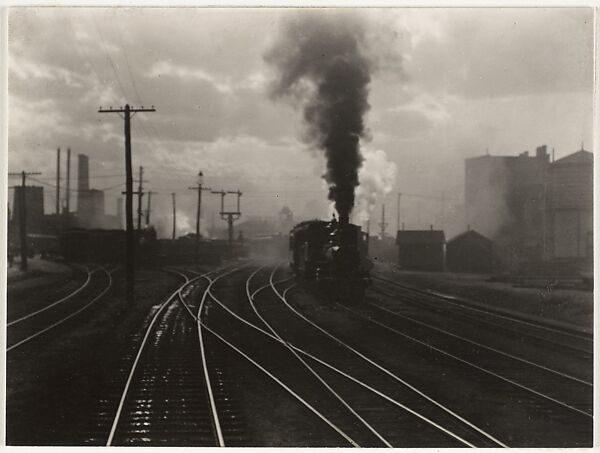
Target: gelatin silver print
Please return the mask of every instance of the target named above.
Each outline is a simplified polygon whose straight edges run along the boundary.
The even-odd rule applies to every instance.
[[[405,448],[592,447],[593,436],[593,206],[594,8],[290,8],[10,7],[7,12],[7,154],[5,220],[6,255],[4,441],[7,446],[296,447],[384,447]]]

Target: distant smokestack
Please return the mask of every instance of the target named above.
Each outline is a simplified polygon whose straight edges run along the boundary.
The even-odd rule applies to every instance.
[[[56,215],[60,214],[60,157],[61,153],[60,146],[57,150],[56,172]]]
[[[70,210],[70,166],[71,154],[71,150],[69,147],[67,150],[67,164],[66,185],[66,213],[69,214]]]
[[[86,207],[89,203],[89,163],[88,156],[82,154],[78,154],[78,184],[77,207],[77,211],[80,216],[86,211]]]

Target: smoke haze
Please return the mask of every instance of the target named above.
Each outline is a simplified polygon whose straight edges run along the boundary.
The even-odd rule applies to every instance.
[[[396,164],[388,160],[386,153],[382,150],[371,150],[365,149],[363,152],[364,158],[364,162],[359,171],[359,178],[360,184],[356,191],[356,207],[355,218],[358,225],[362,224],[366,222],[371,218],[371,214],[376,204],[392,191],[396,178],[397,171]]]

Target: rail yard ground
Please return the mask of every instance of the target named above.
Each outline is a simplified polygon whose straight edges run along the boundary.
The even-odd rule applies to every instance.
[[[570,323],[584,330],[591,322],[591,293],[558,290],[538,301],[540,291],[486,283],[482,278],[399,273],[391,266],[377,265],[374,282],[362,304],[335,304],[322,300],[301,282],[294,281],[286,264],[263,261],[240,260],[213,267],[176,266],[138,272],[134,307],[125,305],[122,269],[96,266],[56,267],[53,272],[32,273],[26,278],[9,277],[7,312],[7,445],[114,445],[339,446],[450,447],[470,446],[553,447],[592,446],[592,390],[593,360],[591,336],[562,326]],[[472,299],[480,304],[475,314],[463,306],[443,303],[437,296],[411,291],[411,287]],[[556,325],[486,312],[484,303],[554,321]],[[66,318],[38,336],[31,336]]]
[[[552,278],[548,278],[545,284],[538,284],[534,287],[525,287],[511,283],[495,281],[489,274],[468,274],[452,273],[399,271],[396,265],[387,263],[379,263],[376,267],[378,274],[409,286],[426,289],[437,293],[456,297],[485,306],[524,314],[543,319],[571,325],[591,332],[593,328],[593,291],[584,289],[567,289],[557,288],[557,281]]]

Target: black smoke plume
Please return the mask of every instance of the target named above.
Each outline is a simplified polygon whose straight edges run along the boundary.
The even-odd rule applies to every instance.
[[[323,176],[329,186],[329,199],[333,201],[341,222],[348,222],[354,203],[354,188],[359,185],[358,171],[362,163],[359,139],[365,135],[364,115],[369,110],[368,87],[370,80],[370,62],[364,51],[365,31],[359,19],[349,16],[325,10],[316,13],[300,13],[301,17],[284,22],[280,36],[264,59],[276,69],[276,79],[272,89],[273,96],[287,98],[303,109],[303,114],[306,125],[305,141],[324,151],[327,163],[327,170]]]

